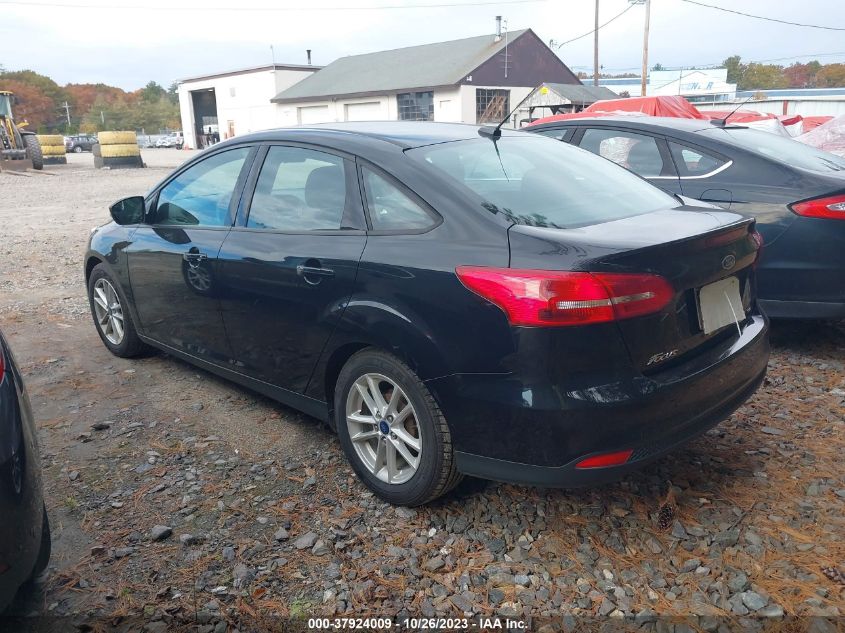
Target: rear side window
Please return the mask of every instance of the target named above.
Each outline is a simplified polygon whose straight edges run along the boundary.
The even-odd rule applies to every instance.
[[[272,146],[269,150],[261,169],[252,201],[246,227],[289,231],[332,230],[341,228],[347,193],[344,160],[338,156],[305,148]]]
[[[580,143],[580,147],[610,160],[644,177],[653,177],[671,173],[671,170],[666,170],[656,139],[651,136],[613,130],[599,129],[592,128],[585,131]]]
[[[160,191],[152,223],[160,225],[185,225],[215,227],[229,226],[231,222],[229,208],[240,174],[251,148],[244,147],[218,153],[199,162],[177,176]]]
[[[383,176],[365,167],[363,168],[364,184],[373,231],[386,230],[395,231],[408,230],[423,230],[436,225],[436,219],[406,193]]]
[[[726,161],[720,158],[672,141],[669,141],[670,152],[681,177],[688,177],[703,176],[711,173],[726,163]]]
[[[824,151],[794,140],[790,137],[781,136],[768,132],[746,128],[714,128],[697,132],[699,133],[735,145],[781,163],[797,168],[821,172],[838,171],[845,171],[845,158]]]
[[[677,200],[656,187],[608,161],[570,145],[532,134],[504,135],[496,141],[484,138],[443,143],[406,150],[407,154],[419,160],[443,178],[448,176],[462,183],[479,202],[481,208],[487,212],[500,215],[512,222],[534,226],[569,228],[605,222],[677,206]]]

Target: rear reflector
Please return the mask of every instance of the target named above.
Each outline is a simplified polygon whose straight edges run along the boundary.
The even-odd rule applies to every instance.
[[[626,463],[634,451],[630,449],[627,450],[593,456],[580,461],[574,466],[578,469],[598,468],[622,465]]]
[[[661,311],[674,297],[674,290],[666,279],[653,274],[595,273],[461,266],[456,269],[457,276],[467,288],[501,308],[512,325],[527,326],[570,326],[606,322],[640,316]]]
[[[845,195],[834,196],[814,199],[792,204],[790,207],[796,214],[807,217],[845,220]]]

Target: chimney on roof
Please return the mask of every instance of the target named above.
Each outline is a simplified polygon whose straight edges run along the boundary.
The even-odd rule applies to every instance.
[[[312,64],[311,53],[311,49],[307,49],[306,51],[307,55],[307,64],[310,65]]]
[[[502,16],[500,15],[495,17],[496,23],[496,33],[494,41],[499,42],[502,38]]]

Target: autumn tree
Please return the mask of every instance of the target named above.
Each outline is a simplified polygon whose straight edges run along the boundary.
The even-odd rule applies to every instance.
[[[14,93],[13,116],[20,123],[26,121],[30,129],[37,130],[44,130],[55,124],[58,115],[54,101],[41,89],[28,83],[16,79],[12,80],[6,79],[4,75],[0,80],[0,89]]]
[[[817,87],[845,87],[845,63],[835,63],[822,66],[815,75],[815,83]]]
[[[787,87],[792,88],[810,88],[815,87],[815,77],[822,65],[819,62],[815,60],[807,63],[794,63],[782,70],[787,82]]]

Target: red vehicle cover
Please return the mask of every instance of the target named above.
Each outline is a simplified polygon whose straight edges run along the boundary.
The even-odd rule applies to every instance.
[[[744,123],[763,120],[767,119],[776,118],[774,114],[757,112],[757,111],[742,109],[734,111],[730,110],[703,110],[699,111],[708,119],[723,119],[727,116],[730,123]]]
[[[818,127],[826,123],[835,117],[829,116],[807,116],[803,118],[803,130],[805,133]]]
[[[528,125],[536,125],[556,121],[588,117],[605,116],[613,114],[637,114],[653,116],[695,119],[708,119],[685,99],[680,96],[656,96],[652,97],[635,97],[598,101],[579,113],[561,114],[541,118]]]
[[[668,96],[638,97],[599,101],[585,109],[585,112],[615,112],[619,111],[640,112],[647,115],[654,116],[699,119],[707,119],[694,106],[681,96]]]

